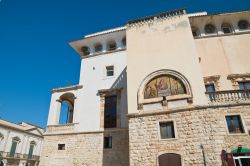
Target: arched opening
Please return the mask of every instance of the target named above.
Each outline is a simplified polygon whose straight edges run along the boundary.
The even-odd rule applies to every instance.
[[[193,37],[197,37],[200,36],[200,33],[198,28],[193,26],[192,28],[191,26],[192,32]]]
[[[96,45],[95,43],[94,49],[96,53],[101,52],[103,49],[103,47],[101,43],[97,43]]]
[[[61,104],[60,113],[59,124],[64,124],[73,123],[74,106],[74,102],[75,98],[74,94],[70,93],[65,93],[67,94],[63,94],[60,98]]]
[[[126,38],[125,36],[122,40],[122,43],[123,47],[126,47]]]
[[[239,29],[244,30],[248,29],[249,27],[249,22],[246,20],[240,20],[238,23],[238,25]]]
[[[114,40],[110,40],[112,41],[109,41],[107,47],[108,51],[116,50],[117,49],[117,45],[115,41]]]
[[[224,34],[231,33],[233,32],[232,27],[229,23],[223,23],[221,26],[221,28]]]
[[[159,166],[181,166],[181,155],[173,153],[165,153],[161,155],[158,158],[159,162]]]
[[[216,27],[214,25],[210,24],[206,24],[204,30],[205,28],[205,33],[207,34],[211,34],[216,33]]]
[[[90,54],[90,50],[89,47],[85,46],[84,45],[81,49],[81,50],[83,54],[83,56],[86,56]]]

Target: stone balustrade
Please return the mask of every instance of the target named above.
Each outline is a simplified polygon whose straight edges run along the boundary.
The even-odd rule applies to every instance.
[[[250,90],[230,90],[228,91],[222,91],[210,92],[206,92],[206,95],[210,104],[222,104],[239,103],[245,103],[250,102]]]
[[[47,126],[47,131],[45,132],[50,133],[59,132],[61,133],[68,132],[72,132],[76,129],[75,128],[76,123],[68,123],[68,124],[52,125]]]
[[[0,151],[0,159],[3,158],[8,158],[19,159],[23,159],[34,160],[39,161],[40,157],[41,156],[37,156],[35,155],[29,156],[28,154],[24,154],[16,153],[14,155],[9,152],[6,152]]]

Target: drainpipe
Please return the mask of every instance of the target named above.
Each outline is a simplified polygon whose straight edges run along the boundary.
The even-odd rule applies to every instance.
[[[204,149],[203,145],[201,143],[200,147],[202,150],[203,159],[204,163],[204,166],[206,166],[206,160],[205,156]]]

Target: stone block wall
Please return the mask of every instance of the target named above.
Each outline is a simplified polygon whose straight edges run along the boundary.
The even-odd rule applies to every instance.
[[[110,131],[99,132],[87,133],[82,133],[49,135],[44,135],[44,142],[42,151],[41,158],[40,166],[109,166],[128,166],[129,161],[128,154],[128,130],[113,130],[115,131],[110,130]],[[112,149],[103,149],[103,141],[104,135],[112,136]],[[65,144],[65,150],[58,150],[58,144]]]
[[[199,109],[193,109],[171,112],[164,111],[164,113],[143,115],[143,113],[129,118],[129,126],[130,166],[158,166],[158,156],[164,153],[173,153],[180,154],[182,159],[182,165],[187,166],[191,165],[204,166],[204,160],[207,166],[221,166],[221,160],[220,156],[222,148],[228,152],[240,145],[244,147],[250,147],[250,138],[249,134],[250,126],[250,106],[228,106],[226,107],[214,107]],[[229,134],[225,118],[225,115],[241,115],[242,121],[245,129],[245,133],[237,134]],[[176,138],[166,139],[161,139],[160,137],[159,122],[163,122],[166,121],[173,121],[176,133]],[[203,145],[204,155],[206,157],[203,157],[201,145]]]

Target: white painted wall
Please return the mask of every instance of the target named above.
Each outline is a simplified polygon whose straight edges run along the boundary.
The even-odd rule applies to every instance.
[[[82,89],[68,91],[66,92],[55,92],[52,94],[50,108],[49,112],[48,125],[57,125],[58,123],[57,115],[59,115],[60,109],[60,103],[56,101],[65,93],[73,93],[76,97],[74,109],[74,117],[73,123],[78,123],[75,130],[79,132],[82,131],[93,131],[100,130],[100,109],[101,111],[100,102],[100,96],[97,96],[98,90],[104,89],[119,88],[123,88],[121,95],[121,127],[127,127],[127,122],[126,118],[127,110],[127,101],[126,78],[126,51],[120,51],[116,52],[100,55],[88,58],[82,59],[79,85],[83,85]],[[106,67],[111,65],[115,66],[114,67],[114,76],[106,77]]]
[[[80,84],[83,85],[83,89],[81,89],[78,98],[79,98],[75,114],[75,121],[79,122],[78,131],[89,130],[98,130],[100,127],[100,96],[97,95],[98,90],[105,89],[124,87],[126,88],[126,61],[126,51],[114,52],[116,53],[105,54],[98,56],[82,60],[82,63],[80,75]],[[126,89],[123,89],[121,96],[121,112],[122,122],[121,126],[123,127],[127,126],[127,122],[124,119],[127,112],[127,104]],[[114,65],[114,76],[110,77],[105,77],[106,68],[104,67]],[[116,84],[114,83],[119,82]]]

